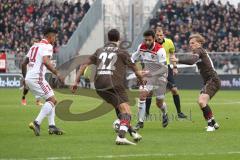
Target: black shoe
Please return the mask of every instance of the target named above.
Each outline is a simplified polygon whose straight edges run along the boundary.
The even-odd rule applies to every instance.
[[[213,126],[215,129],[219,129],[220,126],[219,125],[213,118],[211,121],[211,122]]]
[[[134,130],[139,130],[139,129],[144,127],[144,123],[142,122],[138,122],[134,128]]]
[[[178,112],[178,118],[183,119],[187,118],[187,117],[184,113],[180,112],[179,114]]]
[[[34,122],[32,122],[29,124],[29,128],[33,130],[35,135],[38,136],[40,136],[40,124],[39,126],[35,120]]]
[[[49,127],[48,131],[50,135],[54,134],[58,135],[62,135],[63,133],[63,131],[55,126],[49,126]]]
[[[162,115],[162,125],[164,128],[167,127],[169,119],[168,120],[168,116],[166,112],[165,114]]]

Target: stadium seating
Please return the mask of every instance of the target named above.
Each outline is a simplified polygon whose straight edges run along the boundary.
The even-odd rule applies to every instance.
[[[27,51],[34,41],[37,41],[42,38],[41,33],[42,29],[47,26],[51,26],[60,30],[56,44],[56,49],[60,46],[66,43],[72,34],[75,30],[78,24],[81,20],[90,7],[88,0],[86,0],[83,4],[79,1],[76,3],[72,3],[67,1],[61,2],[56,1],[44,3],[44,0],[40,3],[32,3],[21,0],[17,0],[13,1],[9,0],[3,0],[0,4],[0,49],[11,49],[12,54],[20,54],[20,56],[25,55]]]
[[[162,3],[155,17],[150,20],[150,25],[153,29],[157,26],[162,26],[165,28],[165,32],[166,36],[171,38],[174,42],[177,50],[177,52],[184,52],[188,51],[187,40],[190,34],[196,32],[202,33],[207,39],[206,48],[211,52],[240,52],[240,32],[239,28],[240,24],[239,20],[240,18],[240,5],[237,7],[230,4],[229,3],[223,4],[220,1],[216,4],[213,0],[208,4],[200,4],[199,2],[193,3],[192,1],[188,1],[180,2],[175,0],[167,3]]]

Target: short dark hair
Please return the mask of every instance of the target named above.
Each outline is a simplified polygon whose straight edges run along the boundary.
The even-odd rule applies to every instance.
[[[144,32],[143,35],[144,37],[149,36],[153,36],[151,37],[155,38],[155,32],[152,30],[148,30]]]
[[[119,41],[120,37],[120,34],[118,30],[116,29],[111,29],[108,33],[108,40],[111,41],[115,42]]]
[[[49,33],[53,33],[57,34],[59,32],[55,29],[50,27],[46,28],[43,30],[43,35],[45,36],[49,34]]]

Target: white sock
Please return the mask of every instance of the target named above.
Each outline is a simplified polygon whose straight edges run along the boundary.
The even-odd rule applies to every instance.
[[[164,102],[162,106],[160,108],[163,114],[166,114],[167,112],[167,106],[165,102]]]
[[[139,100],[138,110],[138,114],[139,122],[144,122],[145,118],[146,106],[146,100],[143,101]]]
[[[55,107],[52,107],[52,109],[49,115],[48,116],[48,120],[49,126],[55,126]]]
[[[122,130],[126,132],[128,131],[128,127],[123,125],[121,125],[119,129],[120,130]]]
[[[36,121],[38,122],[36,123],[40,125],[45,117],[50,113],[52,109],[52,105],[48,102],[44,102],[46,103],[43,105],[39,114],[35,120]]]

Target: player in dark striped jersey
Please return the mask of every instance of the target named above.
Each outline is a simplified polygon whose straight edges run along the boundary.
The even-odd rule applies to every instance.
[[[133,137],[134,141],[139,141],[143,137],[133,130],[131,126],[131,110],[128,101],[128,96],[124,85],[125,79],[125,75],[128,68],[130,68],[136,75],[141,85],[143,82],[143,76],[142,72],[138,70],[127,51],[120,48],[119,45],[120,34],[118,30],[112,28],[108,33],[109,42],[102,47],[96,50],[96,52],[88,58],[78,71],[74,85],[72,87],[72,92],[76,91],[78,83],[80,82],[80,77],[84,72],[87,66],[92,64],[96,65],[97,70],[95,76],[94,81],[94,85],[96,89],[97,94],[103,99],[110,104],[116,109],[118,113],[117,115],[120,120],[120,126],[118,131],[118,135],[116,139],[116,144],[121,145],[129,144],[132,145],[137,145],[129,140],[125,137],[126,132],[130,132],[131,136]]]
[[[195,34],[190,36],[190,42],[189,40],[190,47],[192,51],[192,54],[186,55],[182,58],[177,59],[177,58],[172,57],[170,61],[177,62],[183,64],[187,64],[191,65],[196,63],[204,82],[204,85],[198,98],[198,103],[203,113],[203,115],[208,124],[207,129],[207,131],[214,131],[219,128],[219,126],[214,119],[212,111],[209,105],[208,104],[209,100],[213,97],[220,88],[221,84],[221,82],[215,70],[212,62],[207,52],[204,50],[203,45],[205,41],[205,39],[199,34]]]

